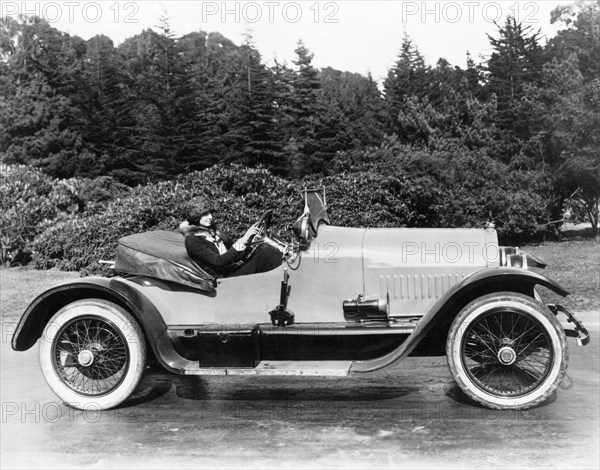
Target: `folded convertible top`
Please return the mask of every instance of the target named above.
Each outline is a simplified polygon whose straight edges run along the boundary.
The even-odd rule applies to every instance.
[[[188,256],[185,248],[183,234],[162,230],[157,230],[126,236],[119,239],[115,266],[115,270],[120,272],[151,277],[174,282],[206,291],[211,292],[215,290],[216,284],[216,279],[205,271]]]

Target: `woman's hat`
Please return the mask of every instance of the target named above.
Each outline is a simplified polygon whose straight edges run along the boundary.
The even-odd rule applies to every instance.
[[[199,221],[201,217],[205,215],[214,211],[213,205],[209,199],[205,197],[201,196],[197,196],[188,201],[188,215],[187,220],[189,224],[194,225],[199,225]]]

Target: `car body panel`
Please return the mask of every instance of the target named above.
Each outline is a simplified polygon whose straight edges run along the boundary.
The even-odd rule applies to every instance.
[[[495,232],[478,229],[363,229],[329,226],[321,226],[317,237],[297,261],[268,272],[247,276],[219,279],[216,292],[212,295],[150,279],[144,279],[145,294],[157,307],[168,325],[192,325],[200,323],[221,323],[228,324],[269,321],[269,312],[279,304],[279,288],[284,268],[288,270],[290,290],[288,309],[293,312],[297,323],[330,322],[344,322],[342,300],[355,298],[359,295],[385,298],[389,293],[391,317],[424,315],[446,291],[469,275],[497,263],[497,257],[485,256],[485,250],[491,246],[497,251]],[[443,247],[439,241],[443,237],[462,240],[462,247],[456,242],[448,242]]]
[[[354,297],[363,290],[362,262],[360,248],[365,229],[358,229],[321,226],[318,239],[312,241],[311,247],[294,263],[285,264],[269,272],[252,275],[219,279],[216,291],[213,295],[177,285],[147,278],[143,280],[144,294],[157,306],[167,325],[195,325],[201,323],[241,324],[251,322],[270,322],[269,312],[279,304],[280,286],[284,270],[287,269],[291,288],[288,309],[295,313],[297,323],[329,322],[344,322],[342,300]],[[125,279],[124,282],[133,284],[139,282]],[[336,293],[332,293],[332,286],[336,286]]]
[[[262,326],[264,333],[283,338],[292,351],[316,340],[305,337],[318,334],[321,350],[331,340],[342,341],[345,336],[358,334],[371,335],[374,346],[377,342],[374,334],[397,335],[399,344],[383,356],[353,362],[351,372],[369,372],[392,364],[411,353],[455,298],[470,291],[492,285],[494,289],[509,289],[511,284],[525,286],[543,285],[562,295],[567,295],[567,290],[540,274],[517,268],[498,267],[478,270],[449,286],[419,321],[417,328],[394,328],[383,322],[378,329],[367,330],[371,325],[344,321],[341,306],[342,295],[331,295],[331,283],[317,276],[321,261],[317,257],[303,260],[290,277],[292,286],[305,286],[296,290],[296,303],[290,302],[301,313],[300,320],[293,327],[279,328],[270,326],[268,312],[278,301],[276,293],[284,267],[262,274],[221,280],[216,294],[210,295],[194,289],[172,283],[146,277],[110,278],[93,277],[65,283],[45,292],[34,300],[21,318],[12,341],[13,349],[28,350],[39,337],[57,301],[65,303],[87,297],[97,297],[115,300],[133,312],[140,322],[159,361],[172,372],[188,373],[198,365],[178,353],[174,347],[179,341],[175,332],[208,324],[237,325],[256,323]],[[340,244],[338,262],[325,263],[333,275],[344,276],[346,269],[336,270],[338,266],[353,267],[364,262],[353,249],[346,249]],[[354,244],[365,237],[365,230],[338,230],[328,226],[330,236],[338,236],[340,231]],[[347,289],[346,294],[360,290],[364,281],[362,276],[354,276],[351,283],[344,284]],[[298,343],[291,339],[295,333],[304,338]],[[366,265],[377,272],[370,261]],[[374,260],[373,248],[369,259]],[[369,350],[374,347],[362,344]],[[334,282],[343,283],[338,277]]]
[[[417,327],[402,345],[384,356],[371,360],[354,362],[351,371],[357,373],[372,372],[391,365],[410,354],[415,348],[427,335],[435,325],[439,321],[446,315],[447,320],[453,318],[466,303],[459,300],[461,296],[470,300],[490,292],[512,291],[521,292],[532,291],[536,285],[541,285],[563,296],[568,295],[568,291],[559,284],[538,273],[511,267],[496,267],[491,269],[481,270],[466,278],[461,282],[451,287],[419,321]]]
[[[400,229],[370,229],[366,231],[363,248],[364,280],[364,296],[369,297],[376,296],[383,298],[389,297],[391,317],[423,315],[454,285],[462,281],[466,276],[483,269],[498,265],[498,245],[496,231],[487,229],[440,229],[402,228]]]
[[[31,348],[40,337],[46,324],[54,312],[62,307],[61,300],[65,298],[69,302],[88,296],[110,296],[112,291],[110,287],[110,279],[98,277],[91,277],[75,281],[66,281],[41,293],[30,303],[20,318],[12,338],[12,348],[18,351],[23,351]]]

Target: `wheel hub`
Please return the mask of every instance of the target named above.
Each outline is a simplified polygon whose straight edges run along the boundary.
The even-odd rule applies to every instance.
[[[78,360],[79,364],[85,367],[89,367],[94,361],[94,355],[92,351],[85,349],[87,350],[82,350],[78,355]]]
[[[498,360],[504,365],[510,365],[514,363],[517,357],[516,353],[512,347],[508,346],[503,346],[498,352]]]

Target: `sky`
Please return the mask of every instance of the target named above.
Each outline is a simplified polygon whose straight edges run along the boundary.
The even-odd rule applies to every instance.
[[[550,25],[550,13],[556,6],[572,3],[567,0],[507,1],[473,1],[327,0],[188,1],[121,1],[111,0],[89,1],[0,1],[0,17],[22,14],[36,14],[43,17],[59,30],[88,39],[97,34],[109,36],[116,45],[148,28],[155,28],[161,16],[168,17],[172,31],[179,36],[195,31],[218,32],[240,45],[249,31],[266,64],[272,65],[275,59],[292,65],[298,41],[302,40],[307,48],[314,54],[313,65],[318,68],[330,66],[336,69],[371,75],[381,83],[396,60],[405,32],[409,35],[429,64],[434,65],[441,56],[453,64],[465,69],[467,50],[477,63],[491,53],[486,33],[497,37],[495,21],[502,24],[507,15],[512,15],[535,30],[540,29],[543,38],[550,38],[556,33],[557,25]]]

